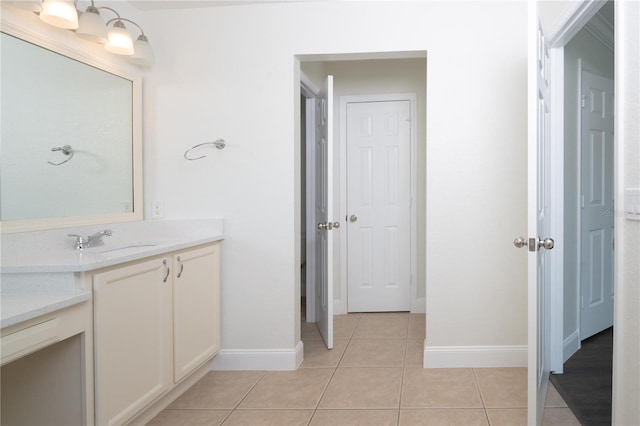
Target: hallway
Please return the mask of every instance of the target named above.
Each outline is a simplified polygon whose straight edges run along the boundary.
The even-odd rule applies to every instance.
[[[151,421],[149,425],[366,425],[526,425],[526,368],[422,369],[423,340],[425,333],[425,316],[420,314],[398,313],[340,315],[334,318],[335,349],[328,351],[314,323],[303,323],[304,361],[297,371],[212,371]],[[555,389],[550,387],[544,421],[544,425],[580,425]]]

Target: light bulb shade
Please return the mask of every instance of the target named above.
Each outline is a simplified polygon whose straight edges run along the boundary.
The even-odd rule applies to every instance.
[[[88,10],[79,17],[79,25],[76,31],[77,36],[83,39],[97,43],[104,44],[108,42],[107,29],[105,23],[101,16],[97,13],[97,9],[93,11],[90,6]]]
[[[149,66],[153,65],[154,61],[154,54],[152,49],[147,39],[144,35],[140,35],[134,43],[134,54],[130,57],[130,61],[137,65],[142,66]]]
[[[108,29],[108,40],[104,50],[121,55],[133,55],[134,53],[133,42],[129,34],[123,24],[117,25],[119,21],[114,24],[114,26]]]
[[[44,0],[42,4],[42,10],[39,16],[41,20],[49,24],[60,28],[69,29],[74,29],[78,28],[78,15],[73,1],[49,0]]]

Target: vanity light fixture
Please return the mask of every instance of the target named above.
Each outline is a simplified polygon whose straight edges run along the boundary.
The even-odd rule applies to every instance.
[[[79,24],[75,34],[80,38],[100,44],[106,44],[108,40],[107,33],[107,29],[105,23],[100,14],[98,9],[92,1],[91,5],[87,7],[86,11],[79,16]]]
[[[104,45],[105,50],[116,54],[129,56],[130,61],[139,66],[151,66],[154,62],[154,54],[148,39],[141,27],[132,20],[121,17],[117,11],[109,7],[96,7],[93,0],[84,13],[80,12],[76,8],[77,1],[59,0],[42,0],[41,10],[31,9],[36,13],[40,12],[40,19],[45,22],[56,27],[75,30],[77,37]],[[126,27],[124,22],[132,23],[141,33],[134,43]],[[100,14],[100,10],[108,10],[114,13],[116,17],[105,22]]]
[[[65,29],[74,29],[78,28],[78,15],[74,1],[48,0],[43,0],[42,5],[42,9],[39,16],[41,20],[53,26]]]
[[[130,56],[134,54],[134,49],[133,42],[121,18],[115,18],[107,22],[107,28],[109,23],[113,22],[113,26],[108,29],[108,41],[105,46],[105,50],[117,54]]]

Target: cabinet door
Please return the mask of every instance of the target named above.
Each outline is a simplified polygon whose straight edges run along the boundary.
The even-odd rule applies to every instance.
[[[157,258],[94,275],[94,298],[96,421],[99,425],[122,424],[171,387],[171,356],[172,350],[171,327],[171,279],[168,260]]]
[[[173,302],[174,318],[174,379],[176,383],[215,354],[220,348],[220,247],[217,243],[212,245],[179,253],[174,256],[174,298]]]

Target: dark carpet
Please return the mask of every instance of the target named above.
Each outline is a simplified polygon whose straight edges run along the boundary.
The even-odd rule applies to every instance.
[[[592,426],[611,425],[612,377],[613,328],[612,327],[582,341],[582,348],[564,363],[564,374],[552,374],[550,380],[583,426]]]

